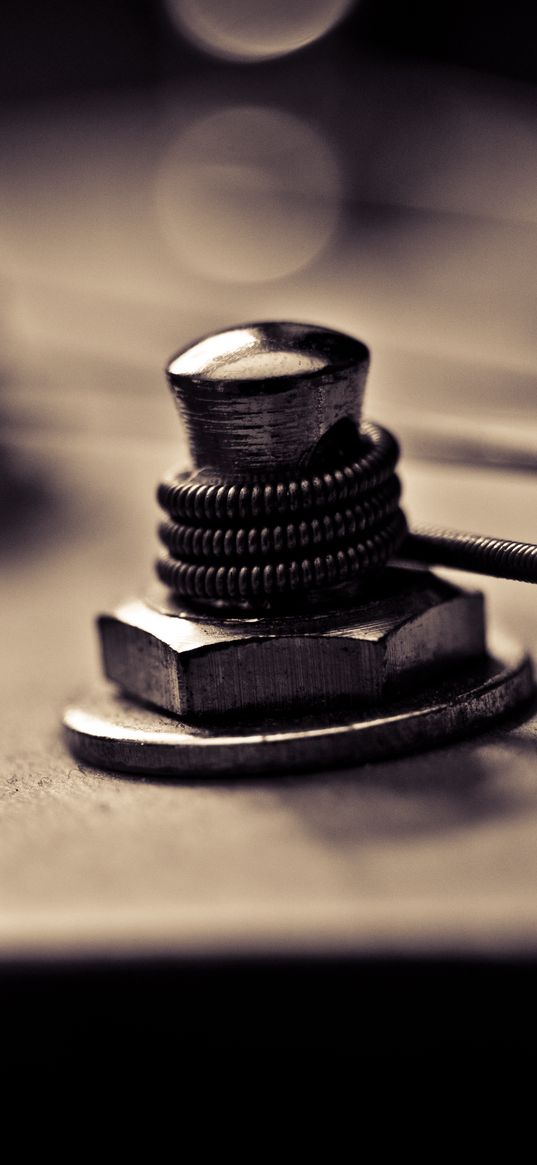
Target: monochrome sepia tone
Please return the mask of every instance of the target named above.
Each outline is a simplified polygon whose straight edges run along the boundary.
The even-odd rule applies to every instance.
[[[532,990],[537,960],[536,617],[536,390],[537,148],[534,13],[525,0],[501,13],[476,1],[460,8],[377,0],[94,0],[89,4],[5,4],[1,37],[0,418],[2,689],[0,871],[0,971],[5,998],[4,1057],[9,1071],[90,1065],[134,1066],[138,1080],[171,1058],[174,1084],[181,1067],[219,1052],[259,1067],[271,1052],[308,1051],[322,1067],[341,1054],[372,1069],[473,1061],[512,1065],[536,1044]]]

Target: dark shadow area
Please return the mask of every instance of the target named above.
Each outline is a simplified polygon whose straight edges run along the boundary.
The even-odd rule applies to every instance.
[[[359,775],[354,771],[320,781],[314,786],[309,781],[300,787],[296,783],[279,794],[287,807],[297,815],[309,833],[322,838],[323,844],[336,850],[361,848],[376,841],[391,842],[400,839],[415,839],[447,834],[464,829],[474,829],[478,823],[515,813],[521,806],[518,795],[498,788],[491,780],[487,766],[476,754],[442,750],[441,765],[431,752],[377,766],[367,765]]]
[[[335,848],[359,846],[377,839],[415,838],[446,834],[456,830],[475,828],[478,823],[511,816],[524,811],[527,799],[526,791],[506,783],[500,786],[496,774],[480,751],[485,744],[513,747],[537,762],[537,741],[518,735],[516,731],[537,713],[537,700],[534,696],[525,706],[469,739],[405,757],[336,773],[318,774],[316,778],[288,778],[280,795],[311,831]]]
[[[4,1006],[3,1055],[12,1072],[17,1066],[47,1068],[135,1069],[142,1079],[158,1067],[180,1073],[196,1058],[212,1053],[310,1051],[350,1057],[355,1067],[444,1062],[448,1056],[488,1060],[535,1053],[537,1027],[534,997],[536,967],[532,958],[507,961],[476,958],[396,958],[290,959],[165,959],[122,961],[92,960],[83,965],[53,962],[39,967],[23,964],[2,967],[0,979]]]
[[[46,5],[30,0],[22,6],[8,0],[3,7],[3,34],[0,55],[0,96],[13,98],[140,86],[154,86],[161,78],[210,72],[210,60],[178,33],[163,4],[156,0],[116,0],[112,7],[104,0],[93,0],[91,5],[74,5],[67,0],[55,0],[53,19]],[[394,0],[362,0],[351,8],[346,18],[328,34],[326,48],[336,63],[347,48],[398,54],[413,59],[439,61],[534,82],[536,71],[533,6],[526,0],[517,0],[506,15],[483,0],[477,0],[456,9],[446,3],[432,6],[424,0],[403,7]],[[259,62],[255,69],[278,75],[280,61]],[[316,44],[305,49],[314,66],[324,51]],[[223,64],[227,72],[251,70],[251,65]]]
[[[79,763],[80,771],[93,771],[105,780],[195,788],[219,788],[234,796],[246,791],[263,791],[299,818],[305,829],[336,850],[357,848],[375,841],[420,838],[474,828],[478,823],[523,812],[527,801],[527,790],[498,784],[497,776],[480,752],[483,745],[508,745],[537,759],[537,743],[517,735],[517,730],[537,713],[537,699],[534,695],[529,702],[476,736],[410,755],[355,767],[280,775],[269,775],[186,777],[109,772]]]
[[[45,470],[25,455],[5,444],[0,444],[0,561],[13,557],[20,558],[34,555],[38,549],[44,548],[48,551],[57,543],[60,532],[67,520],[68,503]]]

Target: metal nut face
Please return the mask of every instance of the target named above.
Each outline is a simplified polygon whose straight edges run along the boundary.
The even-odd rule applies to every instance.
[[[168,614],[140,599],[125,603],[112,614],[100,616],[99,627],[106,676],[131,695],[187,719],[211,718],[243,711],[327,707],[357,702],[381,704],[385,695],[411,677],[414,684],[421,670],[439,669],[485,653],[484,602],[481,593],[462,590],[427,572],[390,568],[378,582],[378,594],[357,605],[323,613],[262,619],[203,617]]]

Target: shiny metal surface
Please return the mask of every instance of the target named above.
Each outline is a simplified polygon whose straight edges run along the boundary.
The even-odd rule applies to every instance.
[[[249,775],[267,773],[283,776],[290,771],[322,769],[331,765],[355,765],[413,751],[454,737],[468,735],[473,729],[499,717],[530,696],[533,687],[530,659],[515,647],[500,642],[496,654],[475,662],[461,672],[411,695],[394,699],[388,707],[364,708],[344,714],[318,709],[302,716],[267,718],[257,722],[204,721],[196,727],[119,696],[112,688],[100,685],[65,710],[64,725],[69,747],[82,762],[102,768],[146,774],[176,776]]]
[[[339,421],[348,418],[358,424],[369,363],[369,350],[358,340],[327,328],[288,322],[271,322],[241,325],[206,337],[173,357],[166,371],[186,431],[194,467],[231,474],[265,470],[272,474],[305,464],[321,438]]]
[[[162,605],[134,599],[98,621],[105,675],[128,697],[93,708],[91,702],[65,714],[66,736],[74,754],[106,768],[169,773],[290,770],[366,762],[440,742],[505,711],[529,695],[532,683],[530,662],[498,663],[487,652],[482,594],[461,591],[428,572],[396,568],[380,570],[402,539],[407,524],[399,508],[400,485],[394,473],[398,443],[386,432],[382,455],[359,422],[369,355],[363,344],[335,331],[296,324],[266,323],[219,331],[177,354],[167,373],[186,425],[194,470],[160,484],[158,498],[170,518],[159,531],[166,544],[168,571],[158,573],[170,590]],[[307,580],[291,582],[310,543],[315,557]],[[392,522],[402,526],[383,555],[379,552]],[[333,469],[333,459],[351,457],[357,457],[346,471]],[[182,719],[164,722],[146,703]],[[240,588],[241,577],[256,574],[256,587]],[[341,550],[346,538],[354,569]],[[346,559],[342,576],[335,567],[338,558]],[[218,587],[220,575],[234,586]],[[256,565],[243,565],[249,553]],[[301,480],[307,466],[311,482]]]
[[[131,695],[186,718],[225,715],[235,718],[246,710],[276,708],[299,709],[318,704],[322,709],[392,700],[395,686],[404,682],[418,689],[423,671],[441,673],[451,665],[483,655],[485,648],[483,595],[455,587],[429,572],[390,568],[364,592],[356,586],[309,611],[298,605],[293,613],[252,617],[224,617],[218,611],[204,616],[192,609],[175,607],[171,599],[157,607],[142,600],[131,600],[98,620],[105,674]],[[229,719],[228,728],[232,732],[235,719]]]

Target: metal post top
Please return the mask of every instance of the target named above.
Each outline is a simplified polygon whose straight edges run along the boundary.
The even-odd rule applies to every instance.
[[[361,341],[324,327],[292,322],[262,322],[237,326],[205,337],[173,356],[166,373],[181,416],[186,425],[194,466],[228,472],[273,471],[302,465],[322,437],[340,420],[347,419],[359,424],[370,353]]]

